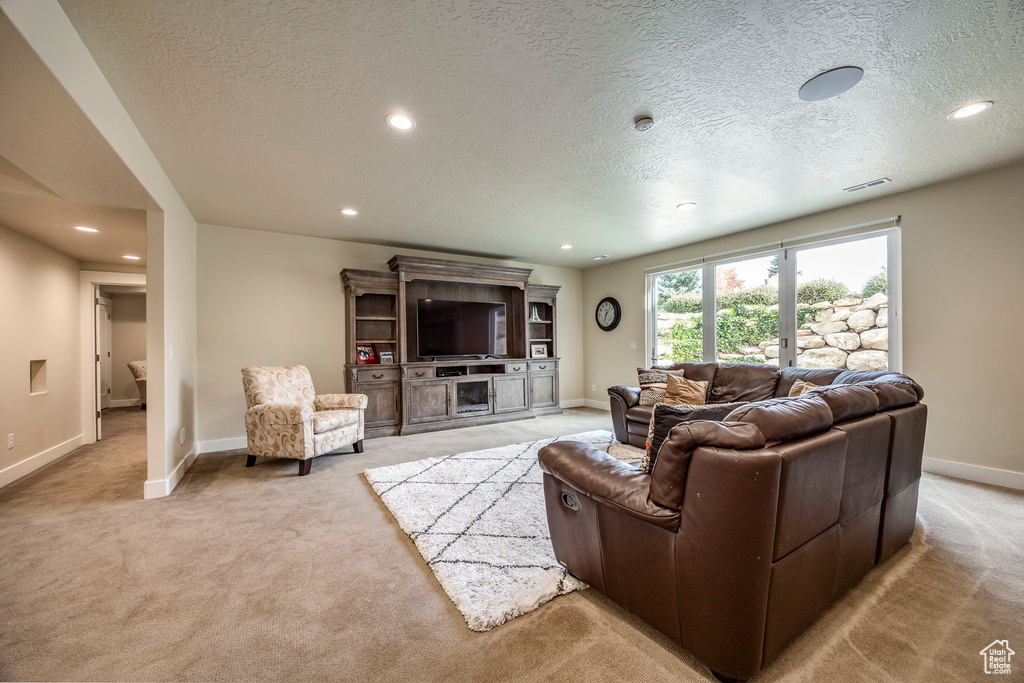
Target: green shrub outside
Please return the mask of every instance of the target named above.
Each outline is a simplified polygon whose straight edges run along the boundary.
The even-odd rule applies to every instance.
[[[778,337],[778,311],[765,306],[749,306],[737,305],[732,308],[719,310],[716,321],[718,346],[719,353],[738,354],[743,347],[753,347],[764,341]],[[671,348],[671,359],[675,362],[701,362],[703,353],[702,320],[698,317],[678,321],[671,326],[666,334],[662,332],[662,339]],[[755,359],[749,359],[741,362],[760,362]]]
[[[863,297],[867,298],[877,293],[887,293],[887,274],[883,269],[883,271],[869,278],[863,289]]]
[[[797,288],[797,303],[813,304],[821,302],[831,302],[848,297],[850,293],[846,285],[838,281],[827,279],[819,279],[800,284]]]

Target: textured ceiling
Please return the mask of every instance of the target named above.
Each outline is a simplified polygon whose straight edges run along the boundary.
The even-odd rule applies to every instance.
[[[4,15],[0,14],[0,193],[0,224],[29,236],[79,260],[103,263],[127,263],[121,257],[127,253],[142,257],[132,264],[145,264],[146,236],[146,208],[157,208],[144,189]],[[100,234],[86,234],[72,229],[78,224],[102,229]]]
[[[60,0],[66,12],[191,211],[200,222],[344,239],[506,256],[544,263],[587,267],[596,253],[626,258],[1024,159],[1024,4],[1019,0],[917,0],[709,2],[647,1],[369,1]],[[866,70],[860,85],[832,100],[805,103],[797,98],[798,86],[820,71],[851,64]],[[945,119],[949,110],[977,99],[994,99],[997,107],[981,117],[954,123]],[[419,126],[405,135],[384,126],[385,115],[398,110],[413,115]],[[884,175],[893,184],[849,196],[841,189]],[[631,127],[637,114],[651,114],[657,124],[643,135]],[[676,203],[698,201],[695,212],[677,213]],[[345,205],[362,211],[355,219],[337,215]]]

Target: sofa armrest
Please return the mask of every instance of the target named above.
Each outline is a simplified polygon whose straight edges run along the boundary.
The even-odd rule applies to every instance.
[[[262,425],[299,425],[312,420],[314,411],[312,405],[308,403],[279,403],[275,404],[259,404],[247,409],[247,417],[252,419]]]
[[[610,397],[620,397],[627,409],[639,405],[640,393],[641,391],[639,387],[631,387],[620,385],[608,387],[608,393]]]
[[[367,407],[368,399],[366,395],[360,394],[323,394],[315,397],[314,407],[316,411],[346,409],[358,409],[362,410]]]
[[[651,476],[591,446],[579,442],[564,441],[551,444],[541,449],[539,453],[540,468],[590,498],[640,520],[674,532],[679,526],[679,512],[651,503],[649,496]]]

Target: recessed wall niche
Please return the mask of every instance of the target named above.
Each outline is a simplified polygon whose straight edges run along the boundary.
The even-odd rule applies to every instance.
[[[41,360],[30,360],[30,395],[42,394],[47,392],[47,362],[45,358]]]

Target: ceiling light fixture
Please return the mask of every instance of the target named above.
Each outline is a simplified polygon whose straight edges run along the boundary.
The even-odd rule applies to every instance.
[[[89,233],[97,233],[101,231],[95,228],[84,226],[75,226],[76,230]]]
[[[573,248],[574,247],[570,244],[562,244],[560,248],[563,250],[568,250]]]
[[[649,116],[643,115],[635,118],[634,122],[635,130],[639,132],[644,132],[650,129],[654,124],[654,120]]]
[[[697,206],[697,204],[693,202],[685,202],[687,203],[682,203],[676,206],[676,209],[680,211],[689,211],[695,209]]]
[[[340,213],[347,216],[355,216],[359,214],[359,211],[351,208],[345,208],[340,210]]]
[[[950,120],[957,120],[973,116],[985,112],[995,104],[991,101],[982,101],[963,106],[948,114],[947,118]]]
[[[611,256],[604,254],[606,255],[601,255],[593,257],[592,256],[592,260],[598,261],[599,260],[603,260],[608,258]]]
[[[416,127],[416,123],[410,116],[399,114],[391,114],[386,119],[387,123],[393,128],[404,131],[413,129]]]
[[[131,255],[124,255],[123,257],[124,259],[133,260],[140,260],[141,258],[142,257]]]
[[[832,98],[849,90],[859,83],[864,74],[863,69],[853,66],[844,66],[820,73],[803,84],[798,91],[798,97],[805,101],[817,101]]]

